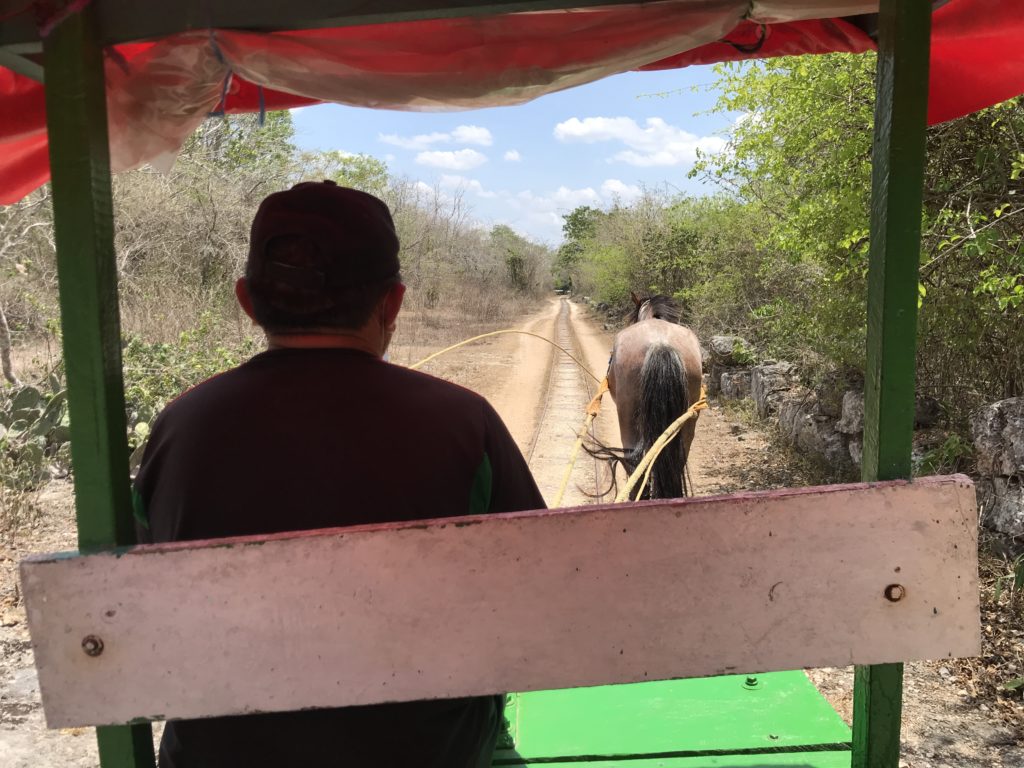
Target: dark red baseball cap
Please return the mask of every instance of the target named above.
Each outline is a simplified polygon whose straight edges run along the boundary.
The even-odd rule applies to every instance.
[[[271,194],[261,202],[252,224],[246,276],[255,286],[273,290],[274,285],[304,293],[329,292],[370,284],[396,276],[399,272],[399,242],[390,212],[386,204],[375,196],[355,189],[339,186],[333,181],[299,183],[288,190]]]

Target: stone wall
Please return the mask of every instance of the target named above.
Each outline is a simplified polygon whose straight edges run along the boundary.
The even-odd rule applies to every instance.
[[[723,336],[710,339],[706,363],[708,394],[723,399],[751,398],[760,418],[777,422],[782,439],[802,452],[823,460],[836,469],[853,471],[861,465],[863,451],[864,395],[861,387],[840,381],[829,382],[817,391],[801,386],[796,365],[783,361],[767,361],[750,365],[743,364],[741,359],[749,359],[747,342],[737,337]],[[1024,536],[1024,398],[1014,398],[992,404],[974,414],[971,423],[978,477],[976,483],[984,523],[993,530],[1016,536]],[[920,397],[915,404],[915,429],[929,430],[941,417],[941,405],[932,398]],[[915,449],[915,459],[920,460],[922,450]],[[927,431],[916,434],[927,437]]]
[[[983,408],[971,415],[971,428],[977,468],[980,478],[976,484],[984,524],[993,529],[1016,536],[1024,536],[1024,398],[1018,397],[999,401]]]

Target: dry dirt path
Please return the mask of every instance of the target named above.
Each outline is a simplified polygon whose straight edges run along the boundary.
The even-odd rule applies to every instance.
[[[595,383],[562,354],[543,342],[523,335],[501,335],[461,349],[430,364],[425,370],[481,392],[495,406],[523,451],[546,499],[553,500]],[[55,483],[44,496],[44,512],[24,531],[0,540],[0,768],[92,767],[98,764],[92,729],[45,730],[27,632],[14,578],[16,562],[29,553],[74,548],[74,526],[69,487]],[[1024,750],[1013,743],[1022,737],[995,723],[988,713],[964,701],[958,688],[938,666],[916,663],[908,666],[904,715],[904,768],[1019,768],[1024,765]],[[714,403],[700,415],[691,457],[691,474],[696,495],[807,485],[814,480],[793,457],[779,452],[761,430],[732,417]],[[613,336],[577,304],[555,297],[516,326],[558,341],[572,350],[598,378],[605,372]],[[594,489],[608,484],[601,468],[585,455],[578,461],[563,506],[594,502]],[[849,721],[852,695],[850,670],[816,670],[809,673],[839,712]],[[607,396],[594,430],[604,443],[618,446],[618,431],[613,402]],[[439,347],[416,338],[416,344],[395,350],[395,361],[406,364]]]

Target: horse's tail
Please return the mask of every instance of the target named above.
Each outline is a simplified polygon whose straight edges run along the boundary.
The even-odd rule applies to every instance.
[[[629,463],[635,466],[670,425],[689,408],[684,363],[676,350],[667,344],[655,344],[648,349],[640,372],[640,396],[637,411],[638,443],[632,450]],[[667,444],[655,462],[651,471],[650,490],[643,493],[645,498],[676,498],[686,495],[686,485],[684,475],[686,457],[680,432]]]

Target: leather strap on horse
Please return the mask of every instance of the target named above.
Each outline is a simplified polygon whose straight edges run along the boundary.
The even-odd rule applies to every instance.
[[[573,448],[570,459],[564,473],[560,487],[552,505],[555,508],[560,507],[581,447],[586,436],[589,432],[594,419],[599,415],[603,396],[609,389],[609,383],[606,375],[599,385],[597,392],[585,409],[586,417]]]
[[[637,494],[638,499],[649,481],[654,462],[668,443],[678,434],[686,422],[696,417],[700,410],[707,409],[706,390],[702,384],[700,397],[693,405],[669,426],[655,442],[630,476],[625,486],[620,490],[615,499],[615,503],[629,501],[631,493],[642,477],[643,481],[640,485],[640,490]]]

